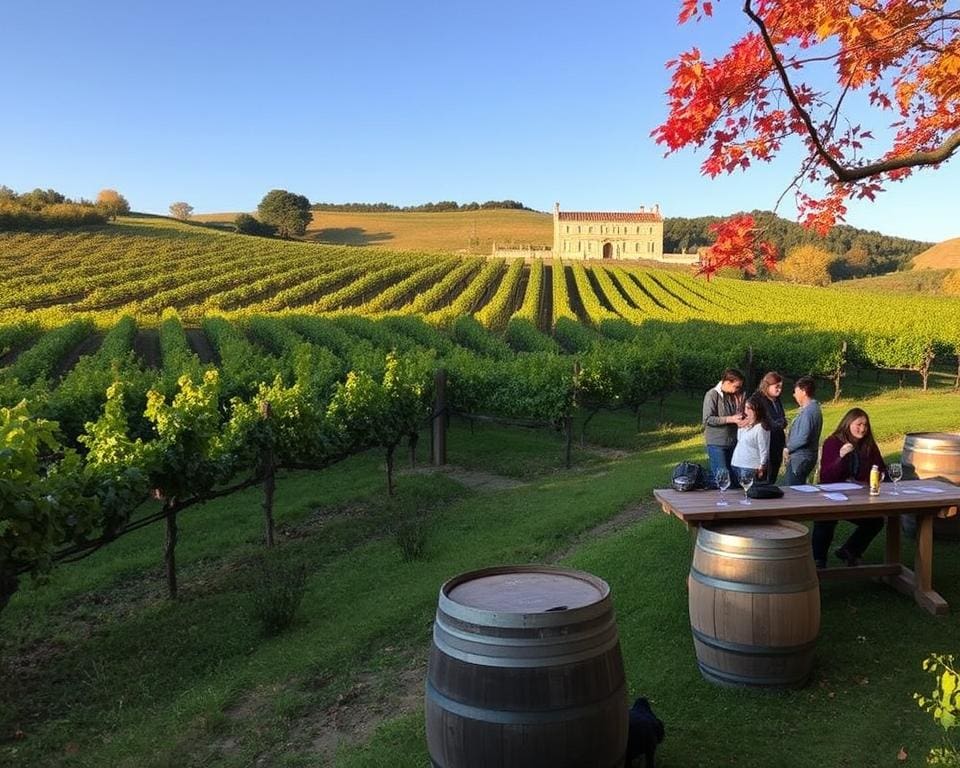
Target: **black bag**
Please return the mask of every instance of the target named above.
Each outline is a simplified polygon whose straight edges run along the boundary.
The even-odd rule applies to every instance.
[[[776,485],[768,484],[754,484],[747,490],[747,496],[754,499],[767,499],[782,498],[784,494],[782,489]]]
[[[706,474],[702,467],[698,464],[693,462],[683,461],[674,468],[671,481],[671,485],[674,490],[681,491],[686,491],[702,489],[706,487]]]

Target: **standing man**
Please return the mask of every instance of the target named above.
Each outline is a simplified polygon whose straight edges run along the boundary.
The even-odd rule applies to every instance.
[[[809,376],[802,376],[796,381],[793,397],[801,408],[790,429],[785,448],[785,460],[786,466],[784,485],[799,485],[807,483],[810,473],[816,464],[823,422],[820,406],[815,398],[815,380]]]
[[[702,413],[705,439],[711,474],[709,484],[716,488],[716,474],[718,469],[730,470],[733,451],[736,444],[738,428],[744,425],[742,388],[744,383],[744,376],[738,369],[728,368],[723,373],[720,382],[705,394]]]

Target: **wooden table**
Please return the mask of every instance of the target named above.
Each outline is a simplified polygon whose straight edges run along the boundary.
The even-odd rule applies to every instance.
[[[960,502],[960,487],[939,480],[914,480],[899,482],[896,496],[890,483],[882,484],[880,496],[870,496],[865,483],[861,489],[842,491],[848,498],[843,501],[828,500],[822,493],[801,492],[785,487],[783,498],[765,500],[751,499],[749,506],[741,504],[742,493],[732,489],[726,493],[729,506],[718,506],[719,491],[678,492],[671,489],[653,491],[664,511],[693,526],[712,521],[739,521],[772,518],[805,521],[824,521],[886,516],[886,546],[883,564],[817,569],[821,580],[843,578],[881,578],[899,591],[913,596],[917,603],[932,614],[941,615],[948,613],[948,604],[932,586],[933,517],[953,517]],[[916,514],[917,520],[914,569],[907,568],[902,562],[900,517],[904,514]],[[940,493],[924,491],[908,494],[903,491],[918,491],[923,488],[936,488]]]

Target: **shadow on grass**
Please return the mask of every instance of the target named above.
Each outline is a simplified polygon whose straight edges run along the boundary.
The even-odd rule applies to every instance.
[[[394,234],[387,232],[372,233],[360,227],[346,227],[344,228],[325,228],[309,232],[308,237],[317,242],[330,244],[362,246],[382,243],[394,239]]]

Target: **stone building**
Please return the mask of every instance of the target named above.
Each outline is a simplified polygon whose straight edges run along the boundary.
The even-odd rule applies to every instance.
[[[663,218],[657,205],[647,211],[642,205],[637,212],[595,212],[561,211],[559,203],[555,203],[553,215],[553,257],[565,259],[644,259],[663,260]]]

